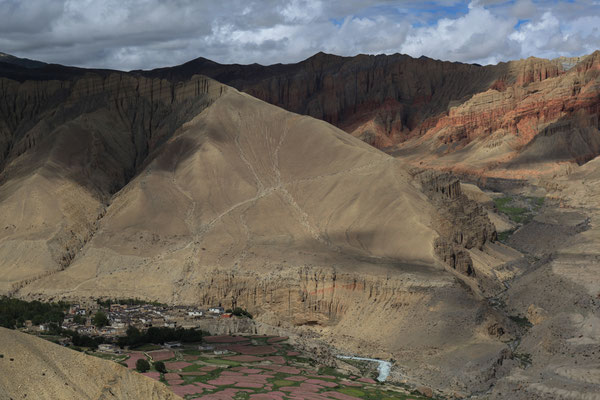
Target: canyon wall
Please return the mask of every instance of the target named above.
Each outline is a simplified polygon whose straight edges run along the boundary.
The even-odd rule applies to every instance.
[[[493,88],[475,95],[467,101],[449,109],[447,113],[437,117],[430,127],[421,130],[422,137],[403,144],[396,154],[405,156],[417,165],[493,177],[528,178],[556,172],[562,165],[570,163],[584,163],[600,154],[600,52],[595,52],[568,71],[559,73],[526,74],[527,79],[518,79],[514,85]]]
[[[439,258],[452,268],[467,276],[472,276],[476,275],[471,257],[468,252],[469,249],[483,250],[486,243],[493,243],[497,238],[496,230],[489,218],[486,210],[476,202],[468,198],[462,191],[459,179],[451,174],[422,170],[413,170],[414,177],[422,186],[423,190],[431,201],[438,206],[435,226],[440,235],[435,242],[435,251]]]

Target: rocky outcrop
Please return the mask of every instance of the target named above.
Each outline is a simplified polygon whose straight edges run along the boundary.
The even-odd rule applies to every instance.
[[[475,272],[473,268],[473,262],[470,256],[464,247],[458,244],[451,242],[444,238],[438,238],[435,243],[435,249],[436,253],[447,265],[465,275],[470,276],[474,276]]]
[[[450,107],[447,112],[432,118],[429,126],[419,129],[422,137],[402,144],[399,153],[412,159],[416,165],[487,177],[497,177],[520,179],[559,173],[566,163],[584,163],[600,154],[600,72],[599,51],[585,58],[567,71],[560,71],[561,66],[549,62],[527,61],[514,82],[497,83],[489,90],[476,94],[461,104]]]
[[[518,70],[515,84],[521,86],[536,82],[540,82],[547,79],[556,77],[562,74],[564,70],[562,63],[555,63],[549,60],[531,57],[520,62],[516,68]]]
[[[489,219],[487,212],[483,207],[462,193],[460,182],[458,178],[450,174],[430,171],[422,171],[414,170],[416,180],[419,181],[428,197],[438,206],[438,217],[436,221],[436,228],[440,235],[435,242],[435,251],[438,257],[452,268],[467,276],[474,276],[476,273],[473,267],[473,262],[467,250],[476,248],[481,250],[487,242],[494,242],[497,237],[496,229]]]
[[[558,125],[555,131],[566,132],[575,125],[590,124],[585,116],[591,116],[595,121],[594,128],[598,128],[599,99],[600,91],[594,88],[597,84],[598,77],[584,72],[577,73],[577,69],[568,74],[553,80],[552,84],[533,80],[535,84],[511,86],[503,91],[491,90],[476,95],[471,99],[459,106],[450,109],[447,116],[438,119],[434,127],[427,131],[427,135],[436,135],[441,143],[448,144],[459,142],[463,146],[478,138],[486,138],[493,134],[498,137],[501,132],[514,136],[516,144],[522,149],[539,135],[548,136],[547,125],[561,120],[563,125]],[[597,148],[589,150],[596,152]]]

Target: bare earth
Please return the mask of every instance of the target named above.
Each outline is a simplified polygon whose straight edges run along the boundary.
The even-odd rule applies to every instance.
[[[129,79],[112,76],[104,78],[81,78],[72,93],[100,108],[59,126],[56,139],[42,136],[25,153],[12,155],[5,169],[0,211],[6,226],[0,239],[0,276],[5,292],[25,298],[140,298],[180,304],[241,306],[250,310],[262,322],[325,340],[345,352],[403,360],[404,367],[392,377],[459,393],[489,385],[490,371],[508,348],[497,335],[489,335],[488,326],[503,320],[463,283],[477,287],[477,281],[448,270],[434,254],[438,210],[402,163],[323,121],[290,113],[200,76],[173,89],[176,97],[171,103],[166,82],[141,80],[137,88]],[[149,140],[150,153],[135,177],[112,196],[109,175],[125,174],[137,151],[121,139],[127,134],[122,110],[105,109],[82,89],[121,99],[124,103],[149,97],[161,107],[180,103],[178,110],[154,129],[160,139]],[[493,268],[494,263],[483,249],[477,268]],[[170,120],[187,121],[167,140]],[[95,174],[99,164],[107,174]],[[46,124],[56,124],[51,113]]]
[[[3,328],[0,329],[0,399],[45,399],[49,400],[62,399],[67,400],[98,399],[123,399],[175,400],[181,398],[173,394],[171,390],[161,383],[132,371],[112,361],[104,360],[65,348],[34,336]]]

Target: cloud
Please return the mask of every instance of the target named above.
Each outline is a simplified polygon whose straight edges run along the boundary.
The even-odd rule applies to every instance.
[[[515,17],[519,19],[528,19],[536,15],[537,8],[535,4],[530,0],[518,0],[515,4],[511,9],[511,14]]]
[[[421,54],[425,54],[433,58],[444,59],[452,61],[467,61],[487,64],[497,62],[503,58],[518,56],[519,52],[512,41],[506,39],[513,31],[516,20],[511,18],[501,18],[496,16],[489,10],[478,4],[472,3],[467,14],[458,18],[448,18],[440,19],[434,26],[415,29],[411,32],[402,48],[402,52],[417,57]]]
[[[527,23],[522,26],[520,30],[511,34],[510,38],[519,43],[523,53],[531,52],[543,57],[552,57],[557,54],[572,55],[582,54],[592,52],[600,48],[600,16],[584,16],[577,18],[569,25],[564,25],[552,12],[546,11],[539,20]]]
[[[491,63],[533,55],[547,57],[588,53],[600,47],[600,5],[597,0],[560,1],[556,0],[441,0],[424,2],[413,0],[232,0],[210,1],[180,0],[0,0],[0,15],[4,16],[0,29],[0,50],[18,56],[78,66],[124,69],[150,68],[178,64],[200,56],[228,63],[257,63],[297,62],[321,51],[344,55],[404,52],[417,57],[423,55],[440,59],[468,62]]]

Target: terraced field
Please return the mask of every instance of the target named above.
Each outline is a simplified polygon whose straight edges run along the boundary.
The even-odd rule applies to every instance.
[[[203,345],[187,345],[180,349],[128,353],[128,358],[125,362],[129,368],[135,368],[135,361],[140,358],[147,358],[151,363],[164,360],[168,373],[161,373],[153,369],[143,374],[166,383],[177,394],[187,399],[207,399],[220,400],[241,399],[264,400],[299,399],[319,400],[330,399],[340,400],[379,399],[421,400],[425,398],[398,386],[376,382],[372,376],[347,375],[338,370],[320,366],[313,360],[304,357],[291,346],[284,337],[250,336],[213,336],[205,338]]]

